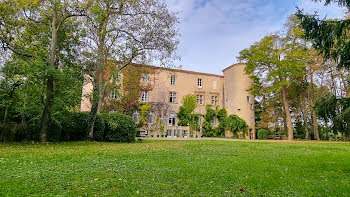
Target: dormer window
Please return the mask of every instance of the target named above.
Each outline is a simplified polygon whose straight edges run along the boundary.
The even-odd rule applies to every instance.
[[[198,88],[202,88],[202,79],[198,79],[198,83],[196,84],[198,84]]]
[[[175,81],[176,79],[175,75],[172,75],[171,78],[171,85],[174,86],[175,85]]]

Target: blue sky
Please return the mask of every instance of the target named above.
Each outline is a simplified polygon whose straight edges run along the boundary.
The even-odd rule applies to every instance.
[[[170,10],[179,12],[180,27],[180,43],[178,51],[181,60],[175,62],[176,66],[182,65],[183,69],[209,73],[222,74],[221,70],[237,62],[236,58],[240,51],[248,47],[262,38],[267,34],[276,32],[280,30],[290,14],[295,13],[297,6],[310,14],[317,10],[320,16],[330,18],[340,18],[345,15],[345,11],[336,5],[323,6],[323,3],[316,3],[311,0],[166,0]]]

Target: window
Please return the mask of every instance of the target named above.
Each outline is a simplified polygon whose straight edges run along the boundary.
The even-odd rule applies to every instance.
[[[211,101],[213,106],[217,106],[218,104],[218,96],[212,96],[211,98],[212,100]]]
[[[148,92],[146,91],[142,91],[141,98],[141,102],[147,102],[148,100]]]
[[[197,122],[200,127],[202,124],[202,117],[199,117],[198,120],[198,122]]]
[[[212,121],[212,126],[215,126],[213,127],[217,126],[217,119],[215,117]]]
[[[202,88],[202,79],[198,79],[198,88]]]
[[[250,96],[247,96],[247,101],[249,104],[250,100]]]
[[[170,114],[168,118],[168,126],[175,126],[176,123],[175,122],[176,113],[174,112],[170,112]]]
[[[213,89],[217,89],[217,86],[216,81],[213,81]]]
[[[204,96],[202,95],[198,95],[196,96],[197,98],[197,104],[199,105],[203,105],[204,102],[203,101]]]
[[[183,136],[187,136],[187,130],[183,130]]]
[[[172,136],[172,130],[167,130],[167,136]]]
[[[116,99],[117,97],[116,93],[117,92],[113,91],[110,96],[111,99]]]
[[[143,82],[147,83],[149,80],[149,78],[148,73],[143,73],[142,76]]]
[[[171,78],[171,85],[174,86],[175,84],[175,75],[172,75]]]
[[[133,120],[136,122],[134,123],[139,123],[140,115],[137,111],[133,113]]]
[[[253,110],[254,108],[253,104],[250,104],[250,110]]]
[[[147,116],[147,123],[149,124],[153,124],[154,123],[153,120],[154,120],[154,116],[152,112],[150,112]]]
[[[251,117],[250,121],[252,125],[253,123],[254,125],[255,120],[254,117]]]
[[[169,98],[169,102],[172,103],[176,103],[176,92],[170,92]]]

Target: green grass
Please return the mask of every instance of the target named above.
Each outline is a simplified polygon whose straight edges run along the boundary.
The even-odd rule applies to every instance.
[[[140,143],[129,144],[86,142],[58,143],[45,145],[39,144],[4,143],[0,144],[0,196],[21,196],[28,195],[43,196],[52,195],[75,196],[109,195],[114,196],[257,196],[350,196],[350,144],[342,143],[281,143],[259,142],[205,141],[151,141]],[[246,191],[238,191],[241,186]]]

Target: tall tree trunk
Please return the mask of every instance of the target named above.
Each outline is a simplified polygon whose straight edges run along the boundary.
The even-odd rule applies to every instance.
[[[288,136],[288,131],[287,120],[285,111],[284,110],[283,117],[283,131],[284,135]]]
[[[314,136],[316,140],[320,140],[319,132],[318,127],[318,122],[316,112],[314,108],[311,108],[312,113],[313,125]]]
[[[328,126],[328,122],[326,119],[325,123],[326,131],[326,140],[329,140],[329,135]]]
[[[310,102],[312,106],[311,108],[313,123],[313,128],[314,136],[316,140],[320,140],[319,132],[318,127],[318,122],[316,112],[314,108],[315,102],[314,83],[313,85],[313,72],[311,72],[310,80],[311,84],[311,89],[310,87],[311,95],[311,102]]]
[[[93,140],[93,130],[96,119],[97,113],[99,108],[100,100],[100,79],[99,81],[100,73],[100,69],[98,64],[97,66],[98,68],[96,69],[94,77],[93,96],[93,101],[91,110],[90,115],[88,127],[89,130],[87,131],[89,132],[88,137],[89,140]]]
[[[8,110],[9,106],[7,104],[4,115],[3,124],[4,126],[7,122],[8,114]]]
[[[49,72],[48,77],[46,81],[46,92],[45,105],[41,121],[40,134],[40,138],[41,142],[46,142],[47,140],[47,131],[49,126],[49,122],[51,118],[51,114],[53,106],[54,90],[54,77],[51,72]],[[53,12],[53,16],[51,26],[51,37],[50,56],[49,65],[50,69],[55,69],[56,57],[57,35],[57,13],[54,7]]]
[[[305,103],[305,101],[303,101],[303,118],[305,130],[305,139],[308,140],[309,140],[310,136],[308,127],[307,122],[307,113],[308,115]]]
[[[96,120],[97,112],[99,111],[101,88],[101,83],[100,76],[106,62],[105,45],[106,28],[108,20],[108,15],[101,23],[97,32],[98,36],[98,57],[96,70],[94,76],[93,97],[93,101],[91,110],[90,115],[88,127],[88,133],[89,131],[88,138],[89,140],[93,140],[93,133],[94,125]]]
[[[293,140],[293,128],[291,116],[289,109],[289,103],[287,99],[286,92],[286,86],[283,86],[282,89],[282,96],[284,108],[287,122],[288,132],[288,140]]]

